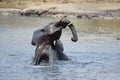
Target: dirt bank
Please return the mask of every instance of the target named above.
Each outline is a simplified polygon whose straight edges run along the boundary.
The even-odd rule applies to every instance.
[[[14,15],[29,16],[47,16],[58,17],[65,16],[69,17],[73,17],[81,19],[94,19],[98,18],[103,19],[120,19],[120,8],[118,7],[109,8],[101,9],[101,7],[93,6],[92,5],[90,9],[90,7],[91,3],[89,6],[80,6],[83,4],[79,5],[81,4],[73,4],[69,3],[71,4],[53,4],[55,5],[51,4],[53,5],[48,4],[50,5],[45,5],[30,7],[23,9],[0,9],[0,14],[7,15]],[[93,7],[98,7],[96,8]]]

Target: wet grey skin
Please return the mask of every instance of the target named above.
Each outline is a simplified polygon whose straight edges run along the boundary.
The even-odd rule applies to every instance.
[[[35,46],[36,46],[35,55],[33,63],[36,65],[37,65],[42,61],[44,60],[48,62],[53,62],[55,60],[69,60],[69,59],[66,54],[65,55],[63,51],[64,51],[63,45],[60,39],[62,33],[62,29],[66,29],[64,28],[69,27],[73,35],[74,36],[70,39],[74,42],[75,42],[79,39],[78,38],[76,30],[74,26],[68,19],[63,18],[59,21],[57,21],[49,23],[49,24],[41,29],[39,29],[35,31],[34,31],[32,40],[31,44]]]

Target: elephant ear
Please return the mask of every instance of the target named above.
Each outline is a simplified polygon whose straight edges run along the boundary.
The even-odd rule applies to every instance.
[[[39,43],[38,37],[40,33],[40,30],[35,30],[37,31],[34,31],[32,39],[31,44],[35,46]]]
[[[42,29],[37,29],[39,30],[34,31],[32,39],[31,44],[35,46],[40,45],[44,42],[46,41],[46,43],[48,39],[45,39],[49,37],[47,37],[47,33],[43,32]]]

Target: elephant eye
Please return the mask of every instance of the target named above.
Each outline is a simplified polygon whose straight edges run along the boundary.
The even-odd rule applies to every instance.
[[[43,29],[40,30],[43,32],[45,32],[45,30]]]

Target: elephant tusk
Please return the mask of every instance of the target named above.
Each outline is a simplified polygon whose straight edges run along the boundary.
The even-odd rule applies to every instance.
[[[67,26],[69,26],[74,23],[70,22]]]
[[[53,31],[52,27],[54,26],[52,25],[51,24],[50,29],[51,34]]]

